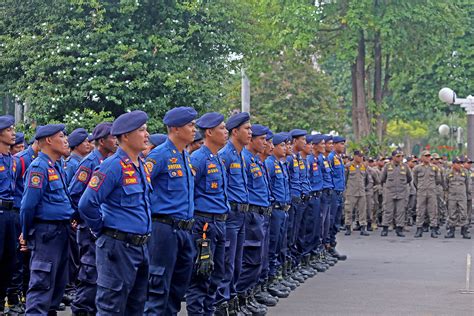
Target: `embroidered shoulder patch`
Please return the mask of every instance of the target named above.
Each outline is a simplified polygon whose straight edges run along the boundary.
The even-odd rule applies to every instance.
[[[31,172],[29,176],[28,187],[35,188],[42,188],[44,176],[41,172]]]
[[[84,166],[81,166],[78,171],[78,175],[77,177],[78,181],[82,182],[83,183],[87,184],[88,181],[90,177],[91,171],[92,170]]]
[[[89,182],[88,186],[92,189],[96,191],[98,191],[105,179],[106,175],[98,171],[95,171],[92,175],[92,177]]]

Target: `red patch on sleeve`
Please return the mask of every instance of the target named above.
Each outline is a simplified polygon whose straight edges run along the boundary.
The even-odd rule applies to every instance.
[[[44,176],[41,172],[32,172],[29,174],[28,187],[35,188],[42,188]]]
[[[96,191],[98,191],[103,183],[105,179],[106,175],[98,171],[96,171],[93,173],[88,185],[89,187],[90,188]]]
[[[84,166],[81,166],[78,170],[77,180],[83,183],[87,184],[90,178],[91,173],[91,169],[88,168]]]

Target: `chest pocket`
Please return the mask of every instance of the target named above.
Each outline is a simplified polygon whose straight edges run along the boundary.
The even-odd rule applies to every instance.
[[[231,185],[235,185],[237,186],[244,182],[243,181],[241,178],[241,169],[239,168],[229,168],[229,184]]]
[[[170,191],[184,190],[186,186],[185,179],[185,171],[182,169],[178,169],[176,170],[169,170],[168,173],[168,184],[167,186]]]
[[[49,189],[49,193],[47,196],[48,200],[54,202],[61,202],[68,198],[67,197],[63,189],[63,185],[61,180],[53,180],[55,181],[50,181],[48,184]]]
[[[144,189],[141,183],[140,184],[126,185],[122,186],[122,195],[120,203],[121,206],[125,206],[128,207],[132,206],[136,206],[138,201],[143,198],[143,195]]]
[[[218,173],[214,173],[206,175],[206,192],[209,193],[219,193],[223,192],[223,181],[221,173],[220,172]]]

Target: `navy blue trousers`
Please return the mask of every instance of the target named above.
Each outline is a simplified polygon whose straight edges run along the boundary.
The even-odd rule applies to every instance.
[[[85,312],[90,313],[96,313],[95,299],[97,290],[97,280],[96,257],[96,246],[91,233],[88,227],[81,225],[76,232],[78,249],[79,250],[80,262],[78,273],[78,280],[76,288],[76,295],[71,305],[71,309],[73,313]]]
[[[242,294],[253,288],[258,283],[262,265],[262,251],[264,240],[264,216],[255,212],[247,212],[245,215],[245,240],[243,245],[242,270],[239,279],[236,280],[236,287],[237,293]]]
[[[215,305],[217,290],[225,272],[225,267],[224,263],[225,251],[226,225],[224,221],[213,221],[212,219],[196,216],[193,231],[193,237],[195,249],[195,253],[197,253],[196,241],[202,238],[204,225],[208,222],[208,227],[206,235],[210,242],[210,246],[213,257],[214,269],[209,277],[198,276],[194,269],[190,285],[186,293],[186,306],[188,315],[207,315],[212,316],[215,310]]]
[[[68,222],[61,224],[46,224],[42,223],[34,224],[32,229],[28,233],[27,243],[28,247],[31,251],[30,268],[30,279],[29,286],[26,297],[26,315],[46,315],[50,311],[54,311],[58,308],[63,296],[68,277],[69,243],[68,238],[71,228]]]
[[[149,272],[149,254],[147,245],[135,246],[123,241],[117,240],[109,236],[103,235],[96,240],[97,291],[96,298],[97,315],[143,315],[144,306],[146,298]]]
[[[335,247],[336,245],[336,236],[339,230],[341,225],[343,208],[344,202],[343,191],[333,191],[332,196],[331,213],[333,220],[331,224],[329,236],[329,244]]]
[[[331,223],[331,212],[332,194],[332,190],[330,189],[324,189],[322,192],[321,198],[321,202],[322,224],[322,241],[323,245],[329,242],[330,231]]]
[[[239,279],[242,266],[243,246],[245,238],[245,214],[239,211],[235,208],[232,208],[228,215],[226,222],[226,232],[225,255],[225,274],[219,286],[216,300],[216,304],[220,304],[233,298],[238,294],[235,287],[235,281]]]
[[[311,240],[308,245],[307,250],[312,253],[315,253],[320,247],[322,243],[321,235],[322,229],[322,224],[321,201],[321,197],[313,197],[310,201],[309,205],[312,211],[313,225],[313,229],[307,230],[308,234],[311,234]]]
[[[286,235],[288,213],[280,209],[274,209],[271,216],[270,220],[269,233],[269,249],[268,253],[269,265],[269,272],[268,274],[270,278],[275,277],[277,274],[278,270],[282,265],[286,258],[286,253],[284,253],[284,239]]]
[[[16,232],[13,211],[0,210],[0,279],[0,298],[5,298],[7,287],[10,286],[15,267],[17,260],[16,248],[18,236]]]
[[[16,257],[16,261],[14,267],[11,280],[7,290],[7,295],[9,304],[19,304],[19,297],[22,293],[26,293],[27,289],[27,284],[25,289],[24,286],[24,261],[24,254],[20,250],[18,239],[21,233],[21,227],[19,213],[18,211],[11,212],[14,223],[15,232],[15,236],[17,236],[15,246]]]
[[[262,264],[261,271],[259,279],[260,282],[264,282],[268,279],[269,273],[269,255],[270,233],[270,216],[266,215],[264,215],[263,229],[264,233],[264,237],[263,241],[261,258]]]
[[[152,235],[149,243],[150,255],[150,274],[148,296],[145,306],[145,315],[177,315],[181,308],[181,304],[191,280],[194,264],[193,259],[195,256],[195,247],[191,232],[186,230],[177,229],[165,223],[154,221],[152,225]]]

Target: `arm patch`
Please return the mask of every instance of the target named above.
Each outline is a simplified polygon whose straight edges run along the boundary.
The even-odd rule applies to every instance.
[[[90,178],[91,173],[91,169],[88,168],[84,166],[81,166],[78,171],[77,180],[83,183],[87,184]]]
[[[35,188],[42,188],[43,184],[44,175],[40,172],[32,172],[29,174],[28,187]]]
[[[89,182],[88,187],[96,191],[97,192],[100,188],[104,181],[106,176],[105,174],[98,171],[95,171],[92,175],[92,177]]]

